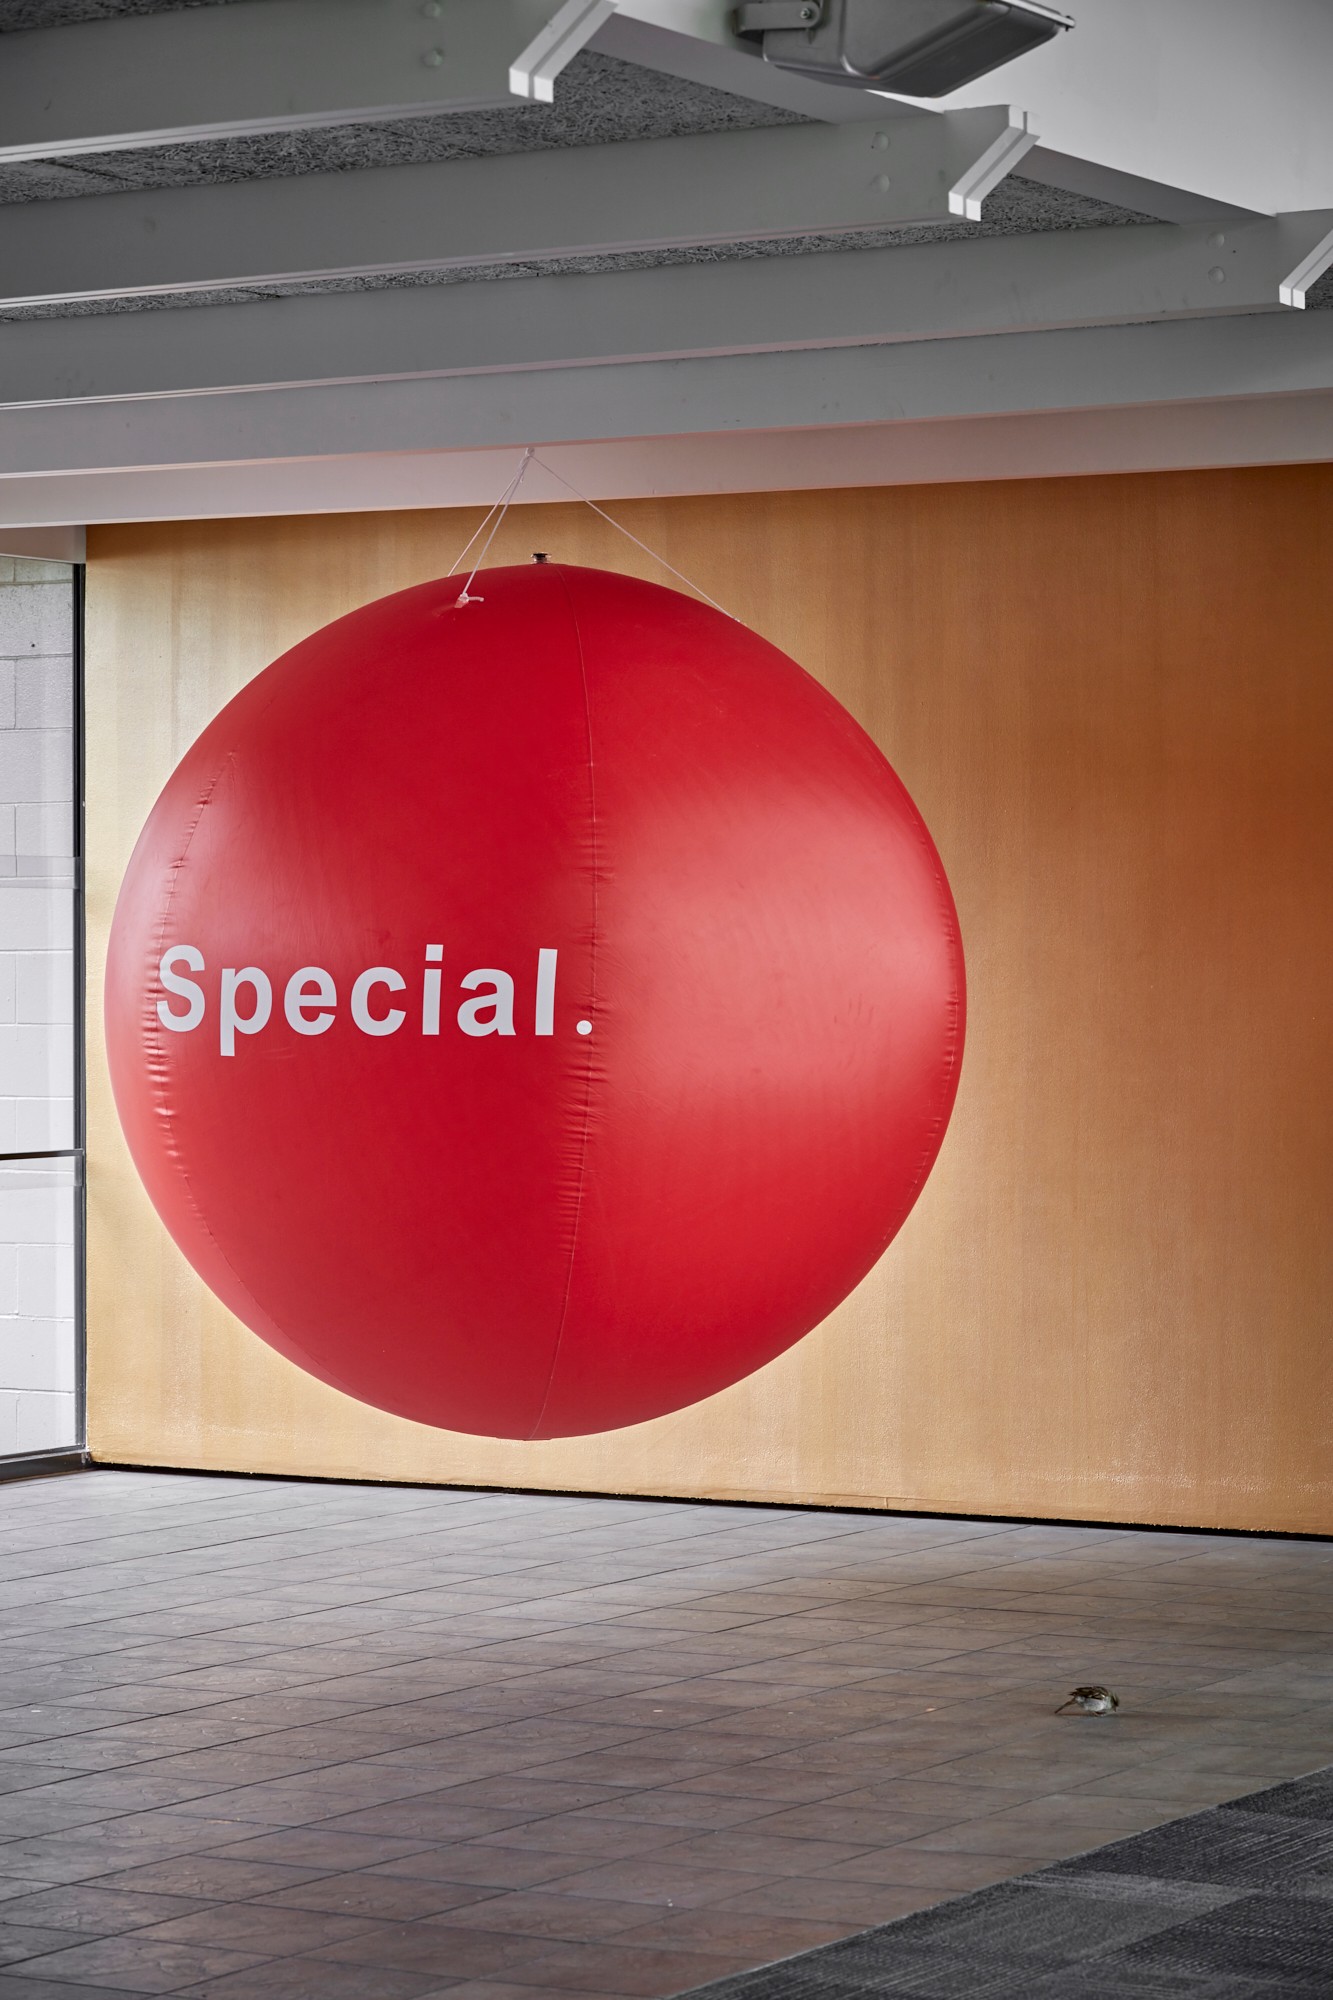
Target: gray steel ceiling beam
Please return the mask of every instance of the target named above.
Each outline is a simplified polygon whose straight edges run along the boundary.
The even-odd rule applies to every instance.
[[[0,64],[0,162],[66,158],[88,153],[498,107],[517,102],[510,69],[518,71],[519,93],[539,95],[610,11],[584,7],[581,18],[558,0],[238,0],[232,4],[8,34]],[[561,14],[567,18],[558,37],[549,32]]]
[[[1281,310],[1296,259],[1312,266],[1314,246],[1333,264],[1333,214],[1326,212],[1232,228],[1153,226],[1088,230],[807,256],[769,257],[594,275],[560,276],[293,297],[257,303],[21,321],[0,326],[0,409],[59,402],[225,392],[235,389],[529,370],[810,348],[839,348]]]
[[[979,188],[998,179],[1028,136],[1012,127],[1007,106],[942,117],[920,115],[869,126],[802,126],[602,145],[463,161],[0,206],[0,306],[39,305],[465,266],[674,248],[936,222],[979,209]]]
[[[567,489],[544,471],[547,464],[602,501],[673,494],[726,494],[1061,477],[1333,461],[1333,391],[980,418],[547,445],[517,496],[518,503],[559,501],[574,512]],[[35,536],[66,535],[70,540],[15,550],[81,560],[73,522],[134,522],[489,506],[512,480],[520,454],[501,448],[461,451],[438,450],[16,478],[0,483],[0,518]]]
[[[1260,315],[911,343],[498,373],[55,406],[10,411],[0,429],[0,480],[174,467],[241,464],[637,438],[665,438],[1171,404],[1333,391],[1333,343],[1320,315]]]

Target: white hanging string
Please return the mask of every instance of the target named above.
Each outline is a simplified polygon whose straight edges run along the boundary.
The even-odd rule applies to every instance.
[[[477,527],[446,573],[446,578],[453,576],[487,526],[501,504],[503,494],[488,509]]]
[[[676,568],[655,550],[642,541],[585,494],[563,475],[537,456],[536,451],[530,447],[528,457],[550,476],[556,480],[653,560],[722,615],[737,622],[735,614],[730,613],[699,585]]]
[[[608,513],[566,477],[539,457],[534,447],[528,447],[512,480],[489,510],[446,574],[452,578],[483,534],[486,539],[455,603],[459,607],[485,601],[479,596],[471,596],[471,589],[509,508],[515,500],[530,466],[536,464],[656,563],[722,615],[736,621],[735,614],[731,613],[706,591]]]
[[[504,492],[492,506],[448,572],[448,576],[454,575],[488,525],[494,520],[477,560],[468,576],[455,603],[459,607],[485,599],[470,596],[471,586],[483,564],[490,547],[509,508],[517,494],[529,467],[535,457],[535,450],[529,446],[525,452],[517,472]]]

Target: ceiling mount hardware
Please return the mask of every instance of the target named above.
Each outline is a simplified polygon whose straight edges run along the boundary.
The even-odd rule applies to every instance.
[[[742,35],[758,36],[780,30],[808,30],[819,25],[825,15],[827,0],[747,0],[747,4],[740,5],[734,10],[733,25],[735,32]]]
[[[736,10],[737,31],[760,38],[766,62],[824,82],[926,98],[942,97],[1065,32],[1074,25],[1072,18],[1039,0],[757,0]]]

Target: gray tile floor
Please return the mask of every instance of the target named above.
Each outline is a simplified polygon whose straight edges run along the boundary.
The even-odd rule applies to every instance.
[[[668,1995],[767,1962],[1333,1761],[1333,1544],[658,1503],[99,1472],[0,1487],[0,2000],[78,2000],[180,1992],[232,2000],[540,2000]],[[1124,1707],[1106,1721],[1050,1713],[1071,1685],[1108,1680]]]

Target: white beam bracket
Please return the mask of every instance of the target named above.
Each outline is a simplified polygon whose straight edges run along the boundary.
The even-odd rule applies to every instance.
[[[568,64],[606,23],[615,11],[617,0],[567,0],[559,11],[516,60],[509,71],[510,90],[514,96],[544,103],[553,103],[555,80]]]
[[[1333,211],[1320,210],[1281,218],[1284,234],[1290,241],[1311,244],[1280,284],[1279,297],[1281,305],[1299,310],[1305,309],[1309,292],[1333,264]]]
[[[1014,170],[1037,143],[1039,134],[1030,127],[1027,113],[1013,106],[995,106],[948,112],[944,114],[949,133],[949,155],[953,176],[948,199],[950,214],[973,221],[980,221],[984,199]]]

